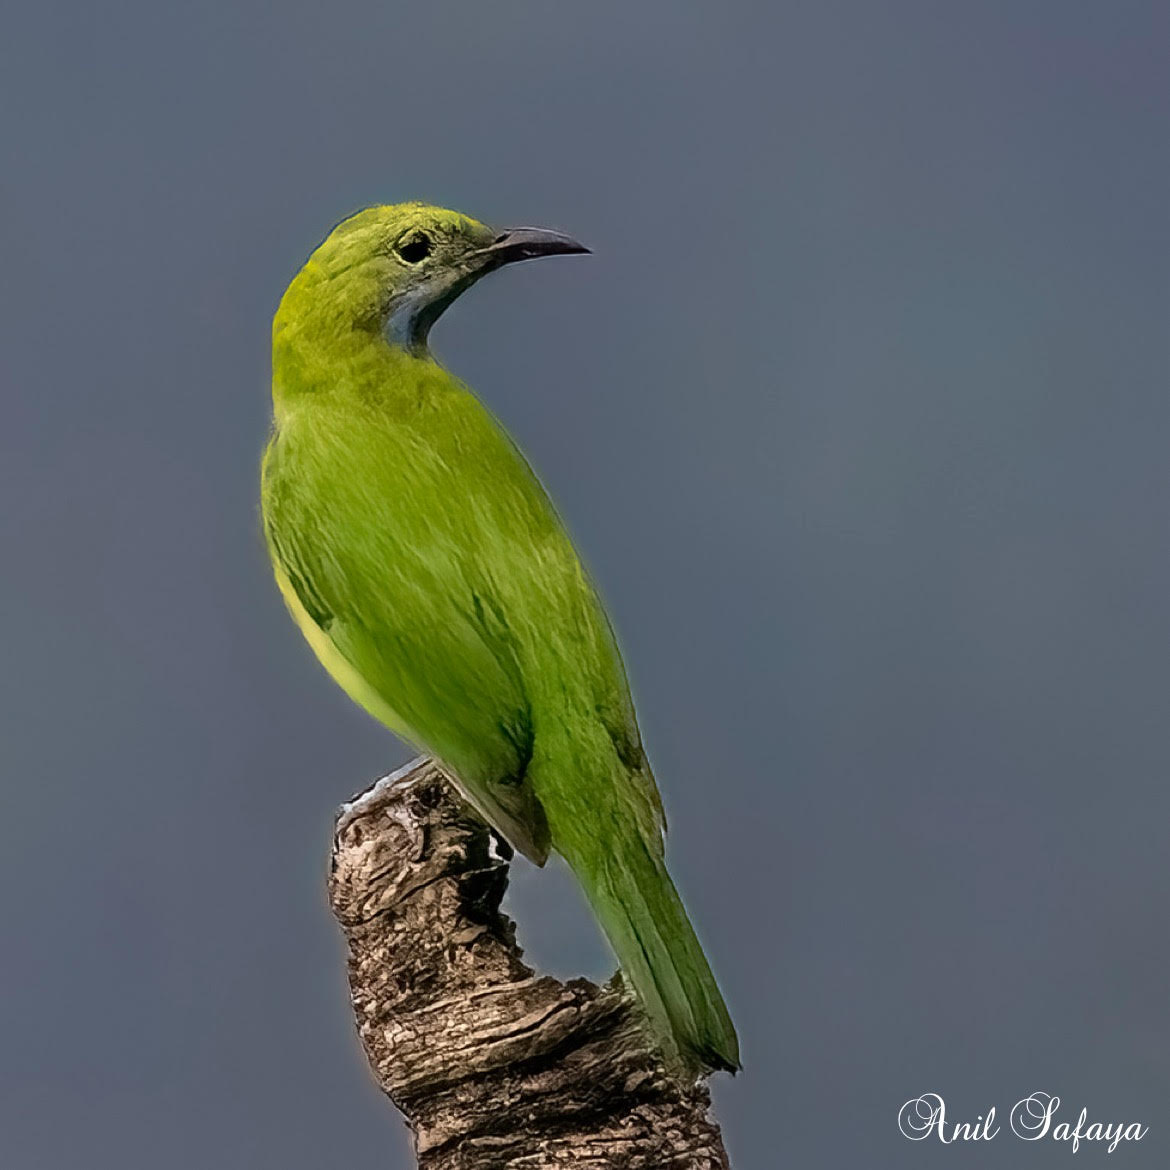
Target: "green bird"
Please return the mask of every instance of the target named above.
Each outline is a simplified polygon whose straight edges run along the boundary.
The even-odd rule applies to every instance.
[[[561,233],[528,227],[499,232],[454,211],[412,203],[371,207],[340,223],[310,257],[285,291],[273,323],[273,429],[262,467],[262,519],[276,579],[291,614],[320,660],[349,696],[399,736],[434,756],[487,823],[538,866],[556,849],[571,867],[669,1055],[689,1068],[739,1068],[738,1042],[727,1008],[664,863],[662,803],[640,737],[623,663],[603,606],[545,490],[502,427],[466,386],[437,364],[428,348],[428,331],[444,310],[479,278],[513,261],[589,250]]]

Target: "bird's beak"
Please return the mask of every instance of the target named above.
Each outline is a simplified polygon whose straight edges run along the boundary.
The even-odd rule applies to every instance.
[[[477,254],[486,269],[490,270],[515,262],[547,256],[567,254],[588,254],[590,249],[567,235],[549,229],[526,227],[517,227],[503,230],[492,243]]]

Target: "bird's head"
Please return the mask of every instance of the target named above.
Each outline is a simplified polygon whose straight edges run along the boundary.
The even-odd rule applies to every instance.
[[[417,203],[370,207],[341,222],[311,256],[287,289],[274,322],[274,336],[310,325],[333,332],[383,332],[391,344],[414,353],[425,352],[428,331],[444,310],[479,278],[507,264],[543,256],[589,252],[587,248],[564,234],[546,229],[516,228],[498,231],[457,212]]]

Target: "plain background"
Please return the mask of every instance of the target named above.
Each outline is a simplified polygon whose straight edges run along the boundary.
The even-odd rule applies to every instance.
[[[10,6],[0,44],[0,314],[3,663],[0,711],[0,1162],[6,1170],[408,1167],[404,1128],[371,1084],[351,1028],[339,941],[322,894],[331,816],[340,801],[407,755],[330,684],[287,619],[270,579],[257,527],[257,462],[266,433],[269,319],[286,281],[335,220],[370,202],[422,197],[494,222],[554,225],[592,244],[594,257],[526,265],[479,285],[436,329],[435,351],[501,415],[543,475],[610,601],[670,814],[672,862],[729,996],[744,1041],[746,1072],[714,1090],[736,1167],[1065,1167],[1070,1149],[1001,1137],[980,1149],[907,1144],[895,1124],[903,1100],[933,1090],[964,1120],[1044,1089],[1097,1120],[1146,1122],[1149,1138],[1112,1155],[1117,1166],[1166,1166],[1170,630],[1168,273],[1170,9],[1157,2],[640,3],[72,3]],[[607,975],[610,963],[564,874],[517,867],[511,904],[530,954],[554,972]]]

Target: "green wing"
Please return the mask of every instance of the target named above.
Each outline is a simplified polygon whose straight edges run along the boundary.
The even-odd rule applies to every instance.
[[[604,612],[554,509],[526,462],[477,400],[434,365],[427,404],[398,412],[353,401],[311,403],[285,417],[266,454],[262,497],[269,548],[287,603],[318,656],[347,693],[395,732],[441,759],[479,812],[519,850],[541,864],[551,845],[545,811],[525,775],[537,741],[545,734],[590,718],[602,723],[639,791],[650,837],[658,837],[662,807],[641,744],[621,660]]]
[[[516,559],[506,548],[508,537],[468,492],[456,488],[459,478],[426,466],[403,435],[381,435],[373,458],[360,441],[363,429],[316,425],[300,435],[295,421],[274,438],[265,457],[263,494],[265,531],[277,579],[292,615],[323,664],[350,697],[403,738],[440,758],[473,805],[515,848],[542,865],[551,844],[544,812],[524,776],[533,745],[531,706],[525,689],[517,635],[507,621],[493,582],[498,562]],[[468,524],[478,527],[469,541]]]

